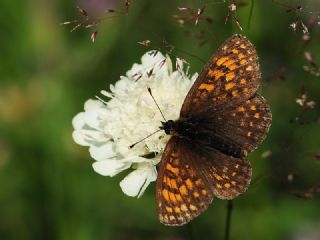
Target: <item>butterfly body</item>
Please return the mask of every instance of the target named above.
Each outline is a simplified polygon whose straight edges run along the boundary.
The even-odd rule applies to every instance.
[[[176,121],[170,120],[163,122],[160,128],[164,130],[166,134],[181,138],[188,142],[192,145],[192,142],[197,141],[198,145],[209,148],[213,148],[227,155],[239,158],[246,156],[246,152],[236,145],[228,142],[222,138],[214,134],[212,130],[208,131],[201,127],[207,124],[204,124],[205,119],[197,118],[195,119],[179,119]]]
[[[225,41],[204,67],[186,97],[182,106],[179,117],[176,121],[170,120],[162,123],[161,129],[171,136],[163,153],[159,168],[156,186],[156,192],[157,210],[160,222],[170,226],[177,226],[185,224],[197,217],[206,209],[215,197],[222,199],[233,199],[248,189],[252,175],[252,169],[249,161],[244,158],[259,145],[265,137],[271,124],[271,111],[266,101],[257,91],[260,84],[260,71],[256,49],[246,37],[239,35],[234,35]]]

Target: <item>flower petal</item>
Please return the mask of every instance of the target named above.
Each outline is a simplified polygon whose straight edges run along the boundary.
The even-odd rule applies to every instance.
[[[78,144],[84,146],[90,146],[90,142],[88,142],[86,138],[82,133],[81,131],[73,131],[72,136],[74,141]]]
[[[103,103],[98,100],[96,100],[90,99],[86,101],[84,105],[85,112],[86,111],[96,109],[98,109],[102,107],[103,105],[104,107]]]
[[[111,139],[107,137],[103,132],[92,129],[83,129],[81,130],[75,130],[72,135],[73,135],[73,137],[74,141],[80,145],[87,146],[96,145],[100,145],[105,143]]]
[[[74,129],[79,129],[83,128],[85,124],[84,117],[84,112],[81,112],[77,114],[72,120],[72,125]]]
[[[139,74],[144,75],[146,76],[147,74],[151,69],[158,74],[161,72],[166,73],[168,72],[168,67],[166,63],[166,59],[160,52],[156,50],[152,50],[144,54],[141,59],[141,64],[134,64],[131,70],[130,70],[125,74],[130,78],[134,78],[134,76],[139,76]],[[162,61],[165,61],[165,64],[162,64]]]
[[[112,177],[119,173],[120,172],[130,167],[131,165],[131,163],[130,162],[126,162],[119,160],[112,160],[110,159],[108,160],[97,161],[92,164],[92,165],[95,171],[96,172],[104,176],[108,176]]]
[[[165,58],[164,57],[158,50],[152,50],[150,51],[149,51],[142,56],[141,61],[142,64],[140,65],[147,66],[152,66]]]
[[[152,165],[150,165],[150,169],[149,169],[147,178],[145,183],[142,187],[139,193],[138,198],[140,198],[145,191],[148,186],[150,183],[151,182],[156,181],[157,175],[156,167]]]
[[[92,145],[89,150],[90,154],[92,158],[98,161],[105,160],[115,156],[116,154],[113,149],[114,147],[112,142],[108,142],[108,143],[98,146]]]
[[[128,175],[120,182],[120,186],[123,192],[127,195],[133,197],[137,196],[140,197],[144,192],[147,187],[151,181],[155,181],[156,177],[155,167],[149,164],[148,163],[149,167],[146,167],[146,164],[142,164],[143,167],[136,170],[132,172]]]

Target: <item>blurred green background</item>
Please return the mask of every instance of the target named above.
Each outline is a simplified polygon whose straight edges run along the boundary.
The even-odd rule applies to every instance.
[[[0,239],[157,239],[161,240],[200,239],[223,239],[227,202],[216,199],[206,212],[192,222],[190,227],[165,227],[158,222],[155,205],[155,192],[153,183],[140,199],[128,197],[122,193],[118,183],[127,173],[121,174],[113,178],[102,177],[94,172],[91,166],[92,162],[87,148],[76,145],[72,139],[72,118],[83,109],[84,102],[119,79],[147,50],[159,46],[165,54],[164,39],[175,47],[172,57],[179,56],[190,63],[191,72],[200,71],[204,63],[225,39],[235,33],[243,33],[255,44],[259,55],[263,79],[261,92],[270,103],[273,115],[273,123],[267,139],[249,158],[253,164],[254,181],[248,191],[235,200],[231,226],[230,239],[320,239],[320,192],[320,145],[319,109],[320,103],[320,78],[304,70],[303,65],[319,71],[320,35],[319,0],[307,1],[234,1],[237,6],[237,13],[224,24],[231,1],[162,1],[132,0],[128,14],[112,14],[119,16],[107,18],[99,26],[99,32],[95,43],[90,42],[90,35],[93,29],[80,29],[70,34],[71,25],[61,26],[61,22],[74,19],[81,19],[76,9],[77,4],[94,16],[109,8],[125,11],[125,1],[98,0],[64,1],[37,0],[19,1],[1,0],[0,5],[1,10],[0,67]],[[171,16],[178,15],[193,19],[191,14],[179,11],[177,7],[205,8],[198,25],[181,25]],[[295,100],[301,97],[302,88],[308,95],[307,101],[314,101],[315,107],[300,106]],[[151,39],[153,47],[140,46],[137,42]],[[302,22],[308,29],[310,34],[304,34]],[[289,25],[297,21],[296,32]],[[237,27],[236,20],[241,24],[243,32]],[[309,53],[315,56],[314,64]],[[303,55],[309,56],[309,63]]]

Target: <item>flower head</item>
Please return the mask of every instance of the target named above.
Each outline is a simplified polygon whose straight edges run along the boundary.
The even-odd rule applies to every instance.
[[[93,167],[96,172],[104,176],[113,176],[127,169],[134,169],[120,183],[123,192],[130,196],[141,196],[150,182],[155,181],[157,176],[156,166],[160,161],[162,153],[169,138],[163,131],[159,131],[131,148],[128,147],[159,129],[163,118],[147,89],[152,89],[153,95],[166,119],[178,119],[182,104],[187,93],[196,78],[197,74],[190,77],[183,70],[183,62],[177,58],[176,65],[176,70],[173,70],[172,63],[168,56],[163,56],[159,51],[150,51],[143,55],[140,64],[136,64],[114,85],[110,85],[110,92],[103,90],[102,94],[111,99],[106,102],[89,99],[84,106],[84,112],[78,113],[73,120],[73,138],[76,143],[84,146],[88,146],[91,157],[95,160]]]

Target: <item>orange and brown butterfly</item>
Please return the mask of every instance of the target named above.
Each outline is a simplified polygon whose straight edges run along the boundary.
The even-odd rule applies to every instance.
[[[186,224],[205,210],[215,197],[222,199],[233,199],[248,189],[251,180],[252,169],[249,161],[244,158],[260,144],[265,137],[271,124],[271,111],[265,99],[257,93],[260,82],[260,72],[257,53],[254,47],[246,37],[239,35],[234,35],[226,40],[205,66],[187,95],[181,110],[179,119],[164,122],[160,128],[171,136],[164,151],[160,164],[156,187],[156,198],[157,210],[159,219],[163,224],[173,226]]]

